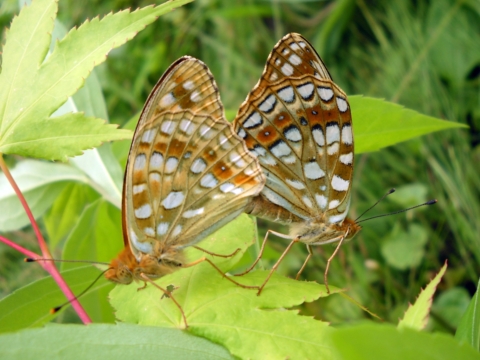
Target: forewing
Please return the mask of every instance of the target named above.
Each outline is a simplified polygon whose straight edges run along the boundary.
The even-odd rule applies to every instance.
[[[140,252],[155,255],[156,249],[172,246],[185,247],[198,241],[242,212],[252,196],[258,194],[263,186],[264,179],[257,161],[248,152],[245,146],[224,118],[223,109],[214,80],[207,67],[198,60],[186,57],[173,64],[156,86],[146,104],[136,129],[127,165],[124,190],[124,234],[138,259]]]
[[[291,219],[290,213],[305,220],[319,217],[323,217],[331,223],[342,222],[348,209],[353,167],[353,138],[350,108],[345,94],[332,80],[322,61],[308,42],[297,34],[289,34],[278,43],[270,55],[261,79],[242,105],[234,122],[235,131],[244,139],[250,152],[257,156],[268,180],[261,194],[277,209],[265,211],[258,205],[252,214],[278,221]]]

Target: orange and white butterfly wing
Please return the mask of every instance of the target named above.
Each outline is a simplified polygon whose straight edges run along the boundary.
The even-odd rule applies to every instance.
[[[265,181],[257,160],[249,154],[244,144],[224,117],[223,109],[213,77],[203,62],[190,57],[183,57],[173,64],[157,84],[146,103],[135,132],[126,169],[123,201],[124,235],[136,257],[141,253],[154,255],[158,249],[173,247],[180,249],[194,244],[241,213],[252,197],[260,192]]]
[[[250,152],[257,157],[267,178],[267,182],[261,195],[255,199],[259,205],[254,207],[252,214],[272,220],[287,223],[292,221],[297,222],[323,218],[327,224],[341,224],[345,218],[349,207],[351,183],[353,171],[353,137],[350,107],[345,94],[333,81],[322,61],[311,45],[300,34],[288,34],[275,46],[268,59],[262,77],[240,108],[234,123],[235,131],[245,142]]]

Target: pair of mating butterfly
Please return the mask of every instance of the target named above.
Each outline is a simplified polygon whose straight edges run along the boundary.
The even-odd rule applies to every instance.
[[[360,226],[346,217],[349,206],[354,154],[351,112],[346,95],[332,80],[328,71],[313,47],[301,35],[292,33],[280,40],[271,53],[261,78],[242,105],[232,126],[226,120],[216,84],[206,64],[186,55],[172,64],[159,81],[148,98],[134,134],[125,174],[122,209],[125,249],[111,264],[105,276],[110,280],[125,284],[138,280],[154,279],[201,261],[185,264],[182,252],[185,247],[192,246],[243,212],[274,221],[291,225],[291,235],[274,234],[292,240],[279,262],[295,242],[306,243],[309,254],[297,278],[312,255],[311,246],[339,242],[352,237],[360,230]],[[260,293],[277,266],[278,261],[261,287],[256,287]]]

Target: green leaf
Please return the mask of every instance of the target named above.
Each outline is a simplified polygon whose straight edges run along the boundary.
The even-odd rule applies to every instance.
[[[467,128],[463,124],[445,121],[434,118],[383,100],[360,96],[350,96],[349,100],[352,110],[352,117],[354,122],[355,142],[355,153],[360,153],[376,151],[385,147],[423,135],[437,131],[453,128]]]
[[[480,280],[477,285],[477,290],[469,305],[467,310],[460,320],[460,324],[457,329],[455,337],[459,342],[465,342],[469,344],[478,351],[480,351],[480,295],[479,297]]]
[[[409,226],[407,231],[402,230],[397,223],[388,237],[382,244],[381,253],[390,266],[400,270],[404,270],[418,266],[424,257],[425,245],[428,240],[428,234],[426,228],[414,223]]]
[[[110,262],[115,255],[119,253],[124,246],[122,233],[121,216],[119,209],[100,199],[86,207],[80,218],[68,238],[65,244],[62,256],[62,260],[80,260]],[[80,266],[75,263],[63,262],[61,267],[63,271]]]
[[[173,296],[181,304],[189,325],[188,331],[223,345],[235,355],[241,358],[329,358],[333,351],[326,335],[331,331],[327,324],[305,316],[299,316],[297,310],[285,310],[302,303],[313,301],[321,296],[326,296],[325,287],[316,283],[296,281],[274,274],[260,296],[256,296],[256,290],[245,289],[235,285],[223,278],[210,264],[204,262],[194,266],[183,269],[160,279],[157,283],[163,287],[173,285]],[[179,309],[155,287],[150,286],[138,292],[136,286],[123,286],[119,285],[110,294],[112,304],[115,308],[117,317],[122,321],[149,325],[183,328],[183,323]],[[243,215],[200,243],[200,247],[219,254],[232,253],[237,247],[243,250],[251,244],[255,236],[252,220],[247,215]],[[246,285],[262,284],[269,271],[257,271],[241,277],[235,277],[234,280]],[[211,258],[224,271],[232,268],[241,256],[240,252],[233,258]],[[203,256],[201,252],[190,248],[188,255],[190,259],[197,259]]]
[[[0,333],[16,331],[22,329],[41,326],[49,322],[60,313],[50,314],[50,310],[66,302],[65,296],[50,276],[45,278],[31,283],[7,296],[0,301]],[[80,299],[80,302],[85,305],[93,304],[97,309],[102,308],[98,310],[86,305],[86,309],[94,321],[107,321],[112,315],[112,308],[108,309],[108,303],[105,296],[102,303],[98,303],[98,295],[95,290],[102,289],[108,291],[114,286],[103,279],[94,284],[92,290]],[[78,294],[87,288],[99,274],[99,270],[91,266],[84,267],[71,270],[62,273],[62,275],[69,285],[74,293]],[[43,271],[36,263],[28,263],[24,266],[38,266],[39,271]],[[91,316],[100,312],[100,317]]]
[[[7,36],[3,54],[3,67],[0,76],[0,152],[52,159],[57,159],[65,161],[67,157],[81,154],[83,150],[98,146],[105,141],[131,138],[131,132],[124,130],[117,130],[115,126],[105,124],[104,120],[90,117],[77,113],[51,118],[50,115],[81,87],[93,68],[104,61],[109,51],[125,43],[161,15],[192,0],[171,1],[157,7],[148,7],[131,12],[123,11],[105,16],[102,20],[96,18],[69,32],[61,41],[57,42],[55,49],[45,61],[58,4],[52,0],[38,0],[23,8],[19,16],[14,19]]]
[[[424,329],[428,321],[434,293],[435,293],[436,289],[447,269],[447,263],[445,263],[437,275],[430,282],[425,289],[422,290],[414,305],[410,305],[403,318],[398,325],[400,329],[408,327],[419,330]]]
[[[13,334],[0,335],[0,357],[4,359],[86,359],[119,359],[136,358],[140,356],[142,360],[155,359],[212,359],[233,359],[227,350],[204,339],[193,336],[180,330],[124,324],[113,325],[97,324],[92,324],[88,326],[72,325],[50,325],[42,329],[32,329]]]
[[[60,164],[54,164],[40,161],[30,160],[26,160],[19,163],[11,172],[12,175],[27,201],[36,218],[42,215],[49,208],[66,185],[66,181],[71,180],[88,183],[88,179],[79,171],[71,166]],[[13,189],[3,173],[0,176],[0,208],[5,209],[9,209],[9,211],[3,212],[0,218],[0,231],[10,231],[19,229],[29,224],[29,220]]]
[[[332,340],[339,354],[339,358],[346,360],[353,359],[357,360],[384,359],[394,360],[417,359],[427,360],[474,359],[479,359],[480,355],[467,344],[460,344],[452,337],[444,334],[438,333],[431,334],[417,331],[407,328],[397,329],[391,325],[367,324],[357,325],[357,326],[341,328],[332,333]]]

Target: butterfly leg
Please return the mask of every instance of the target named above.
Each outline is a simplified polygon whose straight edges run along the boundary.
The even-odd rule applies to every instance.
[[[328,286],[328,273],[331,261],[332,261],[334,257],[335,257],[348,233],[348,230],[347,233],[343,236],[342,236],[337,245],[334,251],[327,261],[327,262],[324,275],[324,281],[327,292],[327,294],[330,294],[330,290]]]
[[[245,271],[241,273],[233,275],[236,276],[242,276],[248,273],[254,269],[257,263],[258,263],[262,256],[264,251],[267,239],[270,233],[277,236],[282,238],[291,239],[291,237],[284,234],[280,233],[270,230],[268,230],[265,236],[259,253],[256,259],[252,265]]]
[[[235,255],[242,249],[238,248],[233,252],[233,253],[225,255],[213,253],[206,250],[202,248],[197,246],[192,246],[196,249],[212,256],[215,256],[225,258],[233,257]]]
[[[258,297],[261,293],[264,287],[270,278],[276,270],[283,259],[290,250],[291,248],[295,243],[300,241],[299,239],[301,238],[297,237],[290,242],[290,243],[282,254],[278,260],[274,265],[270,271],[270,272],[264,282],[260,287],[259,292],[258,290],[257,295]],[[284,236],[285,239],[286,235],[282,234],[280,234]]]
[[[298,280],[301,274],[306,266],[306,265],[312,256],[313,255],[312,251],[312,247],[309,245],[307,245],[307,249],[309,254],[308,255],[301,268],[294,279]]]
[[[160,290],[169,298],[173,301],[180,311],[185,325],[185,329],[187,329],[188,325],[186,317],[184,312],[181,306],[174,297],[171,292],[170,292],[166,289],[163,288],[157,284],[145,275],[146,274],[141,273],[140,276],[145,282],[146,285],[147,281]]]
[[[204,261],[208,262],[211,266],[215,268],[222,276],[234,284],[243,288],[252,289],[259,289],[259,287],[258,286],[254,286],[244,285],[239,283],[235,281],[230,277],[228,276],[210,260],[208,258],[204,257],[193,262],[188,264],[184,264],[182,267],[186,268],[189,267],[196,265]]]

